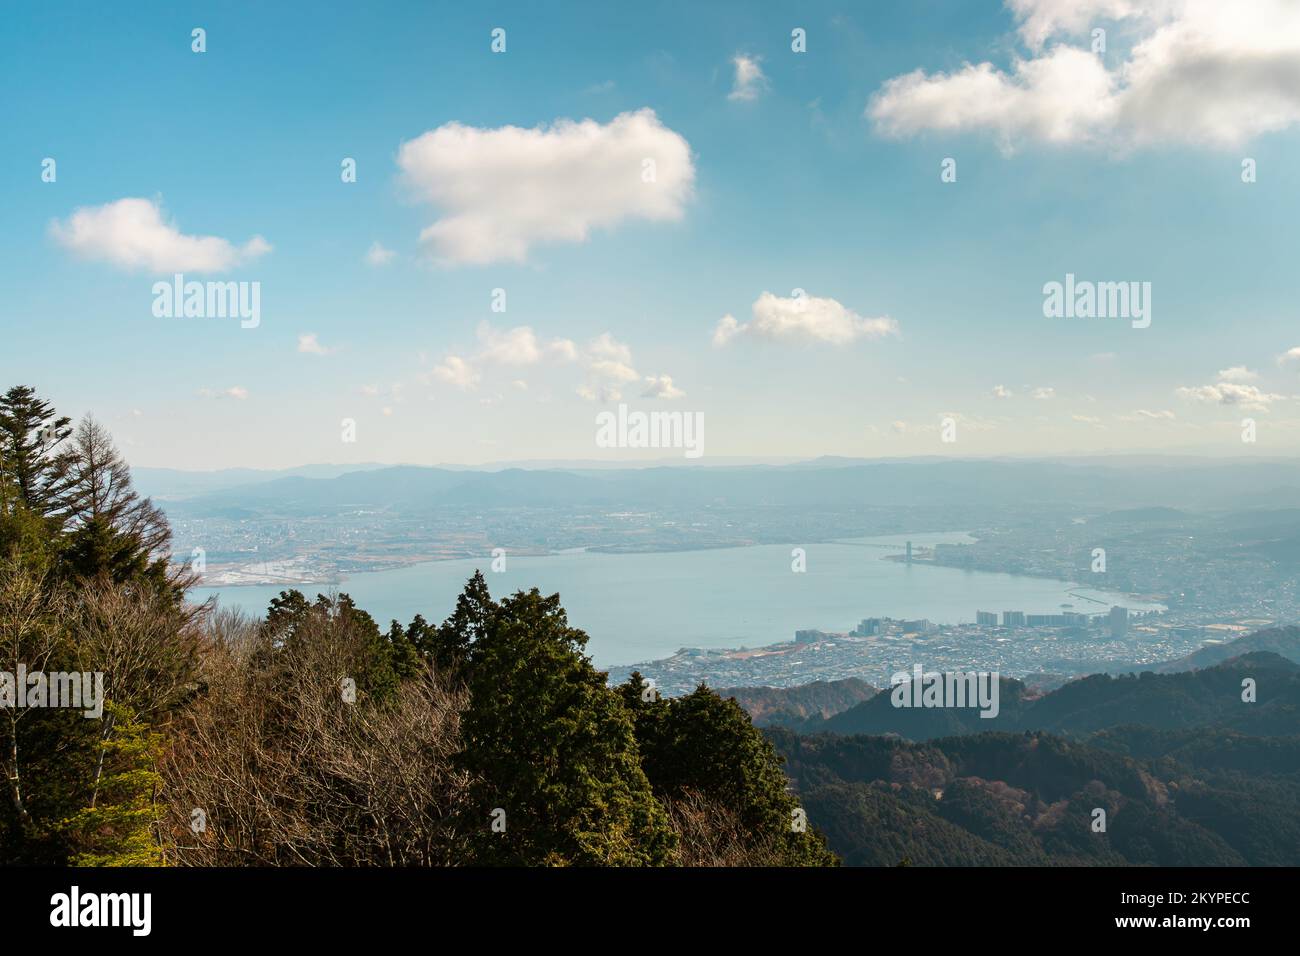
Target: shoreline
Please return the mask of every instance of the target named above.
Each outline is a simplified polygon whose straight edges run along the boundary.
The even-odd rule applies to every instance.
[[[706,551],[744,550],[749,548],[821,545],[837,545],[897,549],[880,558],[885,561],[892,555],[905,554],[905,544],[870,543],[868,539],[936,535],[963,535],[977,541],[968,531],[927,531],[905,532],[817,540],[752,542],[748,544],[701,545],[694,547],[633,550],[612,549],[606,545],[582,546],[550,551],[509,553],[509,557],[551,557],[587,553],[616,556],[631,555],[691,554]],[[271,587],[290,586],[313,587],[326,585],[336,587],[358,574],[372,574],[443,562],[473,560],[478,555],[458,555],[441,557],[426,557],[340,574],[332,579],[264,580],[214,583],[200,582],[194,587],[209,590],[254,587]],[[943,566],[930,561],[916,561],[916,565]],[[1052,579],[1048,576],[1022,574],[1017,576]],[[491,562],[490,552],[483,560]],[[1013,573],[1007,572],[987,571],[986,573]]]

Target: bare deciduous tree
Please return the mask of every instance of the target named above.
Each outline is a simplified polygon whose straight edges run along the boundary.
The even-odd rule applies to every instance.
[[[65,605],[63,594],[48,587],[44,576],[30,570],[16,560],[4,559],[0,564],[0,669],[16,678],[20,668],[28,672],[43,671],[58,649],[58,618]],[[22,826],[26,827],[32,821],[25,794],[23,774],[24,758],[20,734],[20,722],[31,713],[30,708],[18,706],[16,699],[3,708],[5,723],[4,771],[14,811]]]
[[[347,632],[318,617],[291,645],[277,644],[267,629],[237,614],[219,612],[209,621],[202,657],[203,693],[194,701],[177,732],[164,772],[170,817],[165,837],[169,858],[180,865],[450,865],[460,861],[458,833],[469,787],[468,775],[454,766],[465,693],[442,686],[430,669],[404,681],[391,701],[347,700],[340,687],[355,652]]]

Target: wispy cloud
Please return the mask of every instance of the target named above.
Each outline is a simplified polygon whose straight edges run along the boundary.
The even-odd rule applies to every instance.
[[[334,353],[338,349],[331,347],[326,347],[321,344],[316,333],[305,333],[298,336],[297,352],[301,353],[322,356]]]
[[[486,373],[494,369],[517,369],[536,366],[562,367],[575,364],[586,379],[576,393],[588,400],[617,400],[622,397],[620,387],[644,379],[634,366],[630,347],[606,331],[582,346],[567,338],[543,340],[527,325],[498,330],[484,321],[477,328],[479,348],[471,354],[450,353],[428,374],[433,380],[468,390],[478,386]],[[657,388],[662,398],[674,398],[683,393],[673,383],[670,375],[644,377],[648,389]],[[527,389],[527,383],[515,378],[510,382],[518,391]]]
[[[1185,399],[1205,403],[1239,407],[1245,410],[1267,411],[1272,403],[1285,399],[1287,396],[1265,392],[1256,386],[1231,382],[1220,382],[1212,384],[1192,387],[1179,387],[1175,394]]]
[[[444,358],[441,363],[433,368],[431,373],[433,378],[439,381],[464,390],[476,387],[481,377],[478,371],[461,357],[454,355],[449,355]]]
[[[249,395],[248,389],[237,385],[224,389],[216,390],[205,388],[200,389],[198,393],[201,397],[215,399],[232,399],[242,401],[247,399]]]
[[[645,378],[646,385],[641,394],[642,398],[673,399],[684,397],[685,393],[674,385],[671,376],[662,375],[660,376],[649,376]]]
[[[1218,371],[1218,377],[1220,381],[1239,382],[1253,381],[1259,378],[1258,373],[1251,370],[1243,366],[1234,366]]]
[[[1119,420],[1129,422],[1154,421],[1175,421],[1177,416],[1170,410],[1158,410],[1138,409],[1131,413],[1117,416]]]
[[[364,258],[366,263],[373,267],[381,267],[388,264],[395,258],[396,252],[385,247],[379,241],[374,241],[368,250]]]
[[[747,102],[755,100],[767,88],[768,82],[762,70],[759,57],[747,54],[736,54],[732,60],[734,72],[733,87],[728,96],[730,100]]]

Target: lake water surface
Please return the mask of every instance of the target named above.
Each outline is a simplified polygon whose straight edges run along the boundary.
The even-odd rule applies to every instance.
[[[507,571],[490,574],[490,558],[429,562],[391,570],[353,575],[335,589],[347,592],[385,628],[393,617],[407,624],[417,612],[436,624],[451,613],[457,596],[476,567],[482,568],[494,597],[536,586],[547,594],[559,591],[571,624],[591,635],[587,650],[601,668],[667,657],[682,647],[721,648],[756,647],[791,639],[796,629],[848,630],[864,617],[926,618],[937,623],[973,622],[976,610],[1059,613],[1063,604],[1081,612],[1100,613],[1116,603],[1137,610],[1159,606],[1054,580],[885,561],[884,555],[901,552],[907,539],[916,546],[971,540],[958,532],[865,538],[806,546],[807,573],[792,573],[791,545],[779,545],[683,552],[610,555],[583,551],[533,557],[507,557]],[[195,601],[218,593],[222,606],[237,606],[260,616],[283,585],[193,589]],[[319,585],[298,588],[312,597],[331,588]]]

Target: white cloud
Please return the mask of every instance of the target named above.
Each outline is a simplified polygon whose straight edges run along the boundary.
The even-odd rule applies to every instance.
[[[554,339],[546,347],[547,354],[558,361],[565,362],[576,361],[579,357],[579,352],[575,343],[567,339]]]
[[[300,353],[318,355],[326,355],[331,354],[337,350],[334,348],[328,348],[321,344],[316,333],[307,333],[298,335],[298,340],[297,351]]]
[[[1090,416],[1076,414],[1071,416],[1072,420],[1079,423],[1095,426],[1101,428],[1105,427],[1099,418]]]
[[[534,365],[549,357],[564,361],[576,354],[576,348],[570,340],[559,339],[543,344],[530,326],[519,326],[501,330],[496,329],[486,322],[481,322],[475,331],[480,345],[477,353],[469,357],[449,355],[431,373],[439,381],[464,389],[476,387],[482,377],[481,366],[488,365],[523,367]]]
[[[576,393],[585,400],[605,403],[621,401],[622,397],[621,391],[616,387],[608,385],[599,385],[595,386],[583,385],[576,388]]]
[[[578,354],[575,344],[569,339],[555,339],[545,343],[541,342],[532,328],[527,326],[519,326],[499,331],[486,322],[481,322],[475,331],[481,347],[474,361],[501,365],[520,366],[533,365],[545,359],[561,361],[573,361]]]
[[[1069,143],[1092,138],[1096,130],[1113,121],[1113,80],[1095,54],[1059,46],[1040,59],[1018,61],[1011,76],[986,63],[968,64],[953,73],[928,75],[920,70],[888,80],[867,108],[870,116],[885,135],[908,136],[930,129],[953,133],[976,130],[992,130],[1006,149],[1023,137],[1058,143]]]
[[[1031,55],[1016,57],[1005,71],[990,62],[968,63],[950,73],[915,71],[889,79],[871,100],[866,113],[886,135],[905,136],[927,131],[992,131],[1008,152],[1024,140],[1053,143],[1101,143],[1126,148],[1168,142],[1227,147],[1300,123],[1300,5],[1291,0],[1257,0],[1239,5],[1213,0],[1008,0]],[[1107,59],[1091,52],[1090,32],[1099,22],[1116,23]]]
[[[558,241],[583,242],[593,229],[610,228],[629,218],[659,222],[680,220],[693,191],[695,172],[687,140],[661,123],[652,109],[622,113],[609,122],[559,120],[549,126],[474,128],[453,121],[401,144],[397,160],[406,182],[417,197],[438,207],[443,216],[421,232],[421,241],[433,258],[445,264],[482,264],[500,261],[525,261],[533,244]],[[646,161],[653,161],[653,181],[646,182]]]
[[[845,346],[859,339],[875,339],[898,334],[898,323],[890,317],[863,318],[833,299],[808,296],[783,298],[764,291],[752,306],[752,320],[743,324],[729,314],[723,317],[715,328],[712,344],[721,348],[741,336],[776,342],[797,343],[821,342]]]
[[[228,398],[241,401],[247,399],[249,394],[246,388],[237,385],[221,390],[215,390],[204,388],[199,390],[198,394],[202,397],[217,399],[221,399]]]
[[[1244,366],[1236,366],[1218,371],[1218,380],[1226,382],[1243,382],[1252,381],[1258,379],[1258,374]]]
[[[479,358],[483,361],[509,365],[529,365],[540,361],[543,352],[532,329],[526,326],[515,327],[501,332],[494,330],[487,322],[479,324],[477,333],[482,346]]]
[[[729,312],[720,320],[713,333],[712,342],[715,347],[723,347],[741,332],[742,326]]]
[[[613,362],[626,364],[632,361],[630,347],[618,341],[610,333],[605,332],[590,342],[586,349],[587,356],[593,360],[607,360]]]
[[[581,351],[577,358],[585,368],[588,376],[588,382],[579,389],[579,394],[590,400],[615,401],[622,397],[619,387],[636,381],[642,377],[632,365],[632,355],[630,347],[614,338],[610,333],[606,332],[592,340]]]
[[[1055,398],[1055,389],[1052,387],[1038,387],[1032,393],[1032,397],[1036,400],[1049,400]]]
[[[125,198],[99,206],[77,208],[67,220],[50,222],[50,233],[59,243],[84,258],[106,262],[125,269],[139,269],[155,272],[223,272],[270,251],[271,247],[261,236],[255,236],[242,246],[236,246],[224,238],[183,234],[171,223],[165,220],[160,202],[141,198]]]
[[[632,367],[624,363],[611,360],[597,360],[589,363],[587,367],[593,375],[623,383],[634,381],[640,377],[639,373]]]
[[[365,262],[370,265],[376,267],[387,265],[396,255],[396,252],[385,247],[378,241],[374,241],[368,250],[365,256]]]
[[[645,378],[646,386],[640,396],[644,398],[673,399],[684,397],[685,393],[674,385],[671,376],[662,375],[660,376],[649,376]]]
[[[1278,356],[1277,363],[1282,366],[1293,364],[1300,364],[1300,346],[1297,346]]]
[[[767,86],[767,79],[761,68],[759,57],[746,54],[737,54],[732,60],[734,71],[733,88],[727,98],[734,101],[754,101]]]
[[[1169,410],[1155,410],[1139,409],[1130,414],[1118,416],[1122,421],[1131,422],[1150,420],[1157,420],[1172,421],[1177,419],[1175,413]]]
[[[433,377],[440,381],[465,390],[473,388],[477,385],[480,379],[480,374],[467,360],[455,355],[448,355],[439,365],[433,368],[432,373]]]
[[[1013,392],[1005,386],[1001,384],[997,384],[991,391],[992,398],[1007,399],[1013,397]]]
[[[1176,394],[1185,399],[1206,403],[1237,407],[1247,410],[1268,411],[1270,404],[1275,401],[1282,400],[1286,396],[1262,392],[1257,386],[1228,382],[1219,382],[1214,384],[1194,387],[1181,387],[1176,390]]]
[[[1006,4],[1021,22],[1017,32],[1031,49],[1040,49],[1051,36],[1058,34],[1076,35],[1087,32],[1100,20],[1118,21],[1136,16],[1144,5],[1140,0],[1007,0]],[[1148,2],[1145,6],[1154,6]]]
[[[641,380],[642,376],[633,366],[631,348],[606,331],[581,348],[570,339],[557,338],[544,343],[528,325],[499,330],[484,322],[477,327],[479,350],[470,356],[450,354],[429,373],[435,380],[464,389],[476,388],[489,367],[520,368],[535,366],[545,362],[560,365],[577,362],[585,372],[587,381],[579,393],[591,398],[615,393],[618,386]],[[669,375],[655,380],[667,382],[667,397],[676,397]],[[511,384],[522,390],[527,388],[527,382],[515,378]]]

